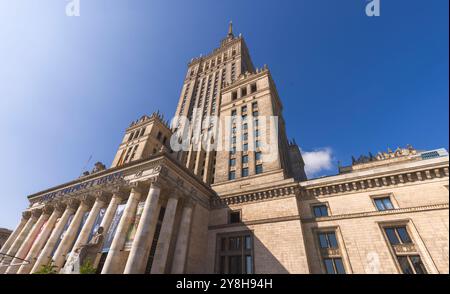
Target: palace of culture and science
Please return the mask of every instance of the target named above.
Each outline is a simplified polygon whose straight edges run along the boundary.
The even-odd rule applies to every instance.
[[[211,54],[190,60],[174,118],[169,125],[158,112],[139,118],[127,128],[110,168],[98,162],[92,170],[71,181],[28,196],[29,207],[24,210],[20,222],[0,250],[0,273],[11,274],[39,273],[48,268],[60,273],[79,273],[81,267],[88,265],[100,274],[167,274],[171,273],[294,274],[344,273],[349,274],[398,273],[421,274],[449,273],[449,158],[446,149],[424,151],[408,146],[355,158],[350,166],[340,166],[337,175],[308,179],[304,170],[305,165],[299,147],[286,135],[282,101],[268,66],[257,68],[253,65],[246,43],[241,35],[235,36],[230,23],[227,35]]]

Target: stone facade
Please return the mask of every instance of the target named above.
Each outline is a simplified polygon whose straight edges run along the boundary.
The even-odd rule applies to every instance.
[[[282,113],[283,107],[273,79],[267,66],[255,70],[242,36],[234,37],[231,24],[227,36],[211,54],[190,61],[172,127],[157,113],[139,118],[128,127],[110,169],[98,162],[92,171],[75,180],[29,196],[30,205],[22,215],[22,219],[0,250],[0,273],[22,274],[39,272],[44,265],[51,265],[62,273],[72,273],[84,260],[89,260],[97,272],[102,274],[233,273],[311,274],[328,273],[449,273],[449,158],[446,150],[418,151],[410,146],[354,159],[351,166],[340,167],[337,175],[307,180],[301,153],[295,141],[288,141]],[[204,140],[209,147],[218,141],[224,142],[225,149],[204,148],[195,139]],[[84,248],[96,248],[89,259],[80,257]],[[261,122],[268,117],[276,117],[274,128]],[[174,143],[184,144],[185,149],[175,150]],[[215,114],[219,120],[205,120]],[[267,149],[259,141],[266,143]]]

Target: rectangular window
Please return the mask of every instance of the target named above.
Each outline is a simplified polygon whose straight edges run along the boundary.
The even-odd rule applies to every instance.
[[[247,90],[244,86],[244,88],[241,88],[241,97],[243,97],[247,95]]]
[[[230,171],[229,174],[229,180],[234,180],[236,178],[235,171]]]
[[[232,109],[231,116],[233,117],[237,115],[237,111],[234,109],[233,111]]]
[[[247,106],[245,105],[246,106],[242,106],[241,111],[242,113],[247,112]]]
[[[236,232],[228,234],[219,235],[217,238],[216,262],[216,272],[227,274],[253,274],[254,270],[253,241],[251,233],[247,231],[242,232]]]
[[[260,152],[256,152],[255,155],[255,160],[257,160],[258,161],[262,159],[262,153]]]
[[[256,174],[261,174],[263,171],[263,167],[260,163],[260,165],[256,165],[255,170]]]
[[[247,168],[243,168],[242,171],[242,177],[246,177],[249,176],[249,169]]]
[[[319,243],[321,248],[338,248],[338,245],[335,233],[333,232],[329,232],[325,233],[319,233]]]
[[[261,146],[261,144],[259,140],[256,140],[255,145],[256,148],[260,148]]]
[[[378,211],[393,210],[394,208],[394,207],[391,201],[390,197],[381,197],[379,198],[374,198],[374,202]]]
[[[346,273],[342,257],[342,250],[338,250],[339,246],[336,235],[336,231],[334,230],[332,231],[323,231],[317,233],[318,241],[320,249],[319,252],[321,256],[325,273],[330,274],[344,274]]]
[[[251,89],[251,93],[253,93],[257,91],[257,87],[256,83],[252,83],[254,84],[251,84],[250,89]]]
[[[230,224],[239,223],[241,222],[241,215],[240,211],[231,211],[229,217],[229,222]]]
[[[248,163],[248,155],[244,155],[243,157],[242,155],[242,162],[243,164]]]
[[[245,141],[249,140],[248,139],[248,133],[244,133],[242,136],[242,140]]]
[[[259,116],[259,112],[257,111],[253,111],[253,116],[255,117]]]
[[[315,205],[317,206],[313,206],[313,210],[315,218],[316,217],[321,217],[328,216],[328,209],[327,205]]]
[[[237,98],[237,91],[233,91],[232,94],[232,100],[236,100]]]
[[[389,241],[391,245],[405,244],[409,244],[413,242],[412,241],[406,229],[406,226],[403,226],[399,227],[389,227],[385,228],[385,231]]]
[[[244,144],[243,145],[243,151],[248,151],[248,144],[246,143]]]
[[[427,271],[422,261],[416,246],[411,239],[407,230],[406,225],[402,226],[397,226],[385,227],[384,231],[389,242],[392,250],[396,256],[397,262],[403,274],[426,274]]]
[[[259,130],[255,130],[255,137],[259,137],[260,133],[259,134]]]
[[[325,266],[327,275],[328,274],[345,274],[345,270],[341,258],[325,258],[324,261]]]
[[[232,167],[236,165],[236,159],[232,158],[234,159],[230,159],[230,166]]]

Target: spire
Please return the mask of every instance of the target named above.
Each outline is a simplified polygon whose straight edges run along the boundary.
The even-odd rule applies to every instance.
[[[232,21],[230,21],[228,31],[228,37],[232,37],[234,36],[233,33],[233,28]]]

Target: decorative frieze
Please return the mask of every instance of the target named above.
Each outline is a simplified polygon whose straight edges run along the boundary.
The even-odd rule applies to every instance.
[[[377,178],[372,178],[354,181],[349,181],[344,183],[336,184],[323,185],[319,187],[302,187],[301,196],[306,198],[311,197],[318,197],[328,195],[332,195],[349,192],[355,192],[375,188],[379,188],[401,184],[411,183],[419,181],[429,180],[437,178],[442,178],[442,174],[448,177],[448,167],[442,167],[427,170],[419,171],[412,173],[408,173],[386,176],[381,176]]]
[[[248,202],[265,200],[282,197],[298,195],[299,191],[298,187],[294,186],[290,186],[288,187],[281,187],[268,190],[249,193],[243,194],[227,197],[221,198],[217,197],[211,200],[211,208],[218,208],[226,206],[235,204]]]

